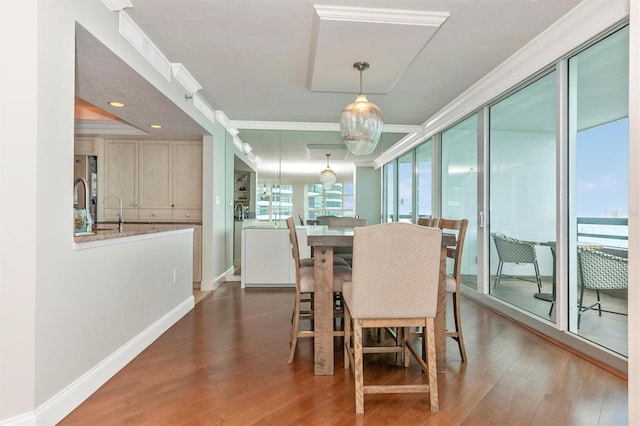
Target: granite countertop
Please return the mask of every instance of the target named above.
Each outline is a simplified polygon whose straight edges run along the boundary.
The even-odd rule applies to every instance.
[[[92,233],[84,233],[80,235],[74,234],[74,242],[79,243],[102,240],[127,237],[144,234],[163,232],[182,229],[191,228],[197,225],[201,225],[201,222],[187,223],[169,223],[147,222],[124,223],[124,232],[118,232],[118,222],[103,222],[96,225]]]

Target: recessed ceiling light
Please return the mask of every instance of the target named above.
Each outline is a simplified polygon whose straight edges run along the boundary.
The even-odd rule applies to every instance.
[[[127,106],[124,103],[116,101],[110,101],[109,104],[110,105],[114,107],[121,108]]]
[[[162,125],[158,124],[153,124],[149,125],[150,128],[159,129],[163,128],[162,127]]]

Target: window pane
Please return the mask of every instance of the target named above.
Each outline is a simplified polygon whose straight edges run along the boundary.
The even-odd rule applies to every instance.
[[[477,206],[477,116],[473,115],[442,134],[442,218],[457,219],[467,218],[469,221],[462,258],[461,272],[462,278],[461,283],[475,288],[477,283],[476,272],[477,222],[476,224]]]
[[[413,151],[410,152],[402,156],[398,159],[398,220],[401,222],[406,222],[413,223]]]
[[[432,217],[432,142],[430,138],[429,140],[422,144],[416,148],[416,162],[417,172],[416,181],[417,195],[416,204],[418,217]]]
[[[307,207],[305,214],[308,219],[315,219],[320,216],[330,215],[333,216],[353,216],[353,182],[346,182],[342,183],[337,183],[327,190],[323,190],[322,186],[317,184],[306,184],[305,186],[307,193]],[[346,195],[345,190],[351,191]]]
[[[556,223],[556,75],[553,71],[490,108],[490,228],[491,234],[490,273],[494,273],[491,290],[493,295],[514,305],[547,319],[554,320],[555,316],[551,310],[554,265],[551,244],[555,244]]]
[[[570,145],[575,154],[574,168],[570,172],[570,189],[574,203],[570,208],[569,258],[570,262],[569,299],[579,301],[569,305],[569,327],[571,332],[628,357],[627,332],[627,314],[628,182],[629,135],[628,104],[629,31],[626,27],[569,59],[569,127]]]
[[[391,222],[395,220],[395,208],[394,210],[395,202],[395,161],[389,163],[384,166],[384,188],[383,186],[384,194],[384,217],[383,222]]]

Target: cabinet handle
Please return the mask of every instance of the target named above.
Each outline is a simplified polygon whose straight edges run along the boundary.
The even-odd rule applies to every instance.
[[[154,213],[152,213],[151,216],[154,217],[157,215]]]
[[[184,216],[189,217],[190,217],[190,214],[187,214]]]

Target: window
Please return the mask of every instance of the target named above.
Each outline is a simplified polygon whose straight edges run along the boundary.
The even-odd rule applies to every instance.
[[[573,159],[569,172],[570,207],[569,212],[569,300],[579,301],[569,304],[569,328],[571,332],[620,354],[628,356],[627,339],[615,336],[627,336],[627,268],[628,246],[629,138],[628,104],[629,84],[629,28],[625,27],[569,59],[569,144]],[[602,313],[598,312],[598,299]]]
[[[353,182],[335,183],[330,189],[324,191],[321,184],[309,184],[305,185],[306,189],[307,199],[305,215],[309,219],[314,219],[320,216],[330,215],[333,216],[353,216]]]
[[[383,172],[383,222],[392,222],[396,220],[395,209],[396,202],[395,199],[395,168],[396,160],[384,165]]]
[[[398,220],[401,222],[413,223],[413,196],[414,192],[413,187],[414,177],[413,154],[413,150],[398,158]]]
[[[284,220],[288,217],[293,215],[293,186],[280,184],[264,184],[258,188],[256,207],[256,219],[263,221],[277,221]]]
[[[416,208],[418,217],[432,217],[432,140],[430,139],[424,143],[417,147],[415,151],[416,161]]]

